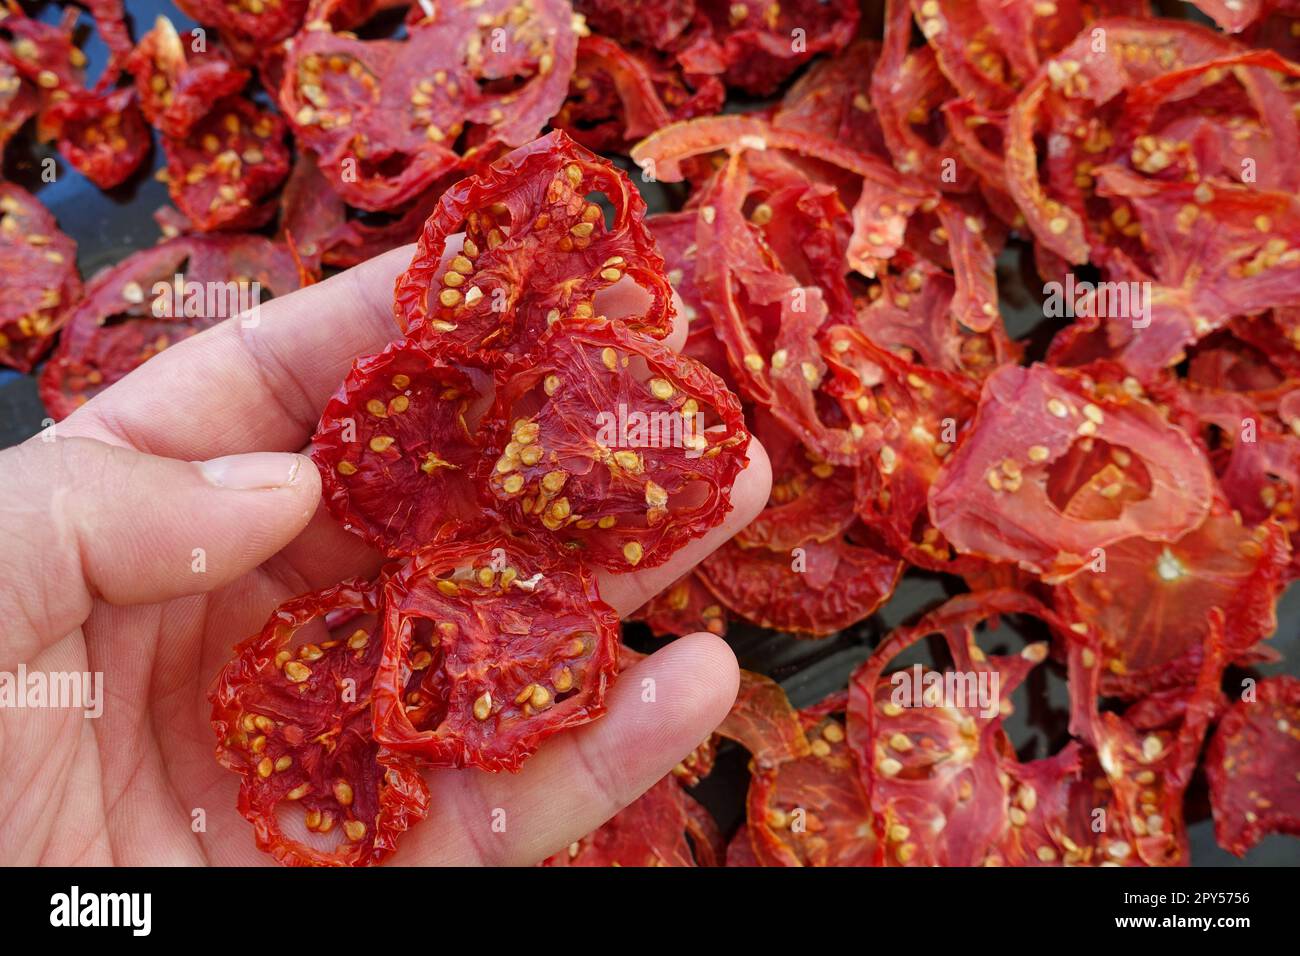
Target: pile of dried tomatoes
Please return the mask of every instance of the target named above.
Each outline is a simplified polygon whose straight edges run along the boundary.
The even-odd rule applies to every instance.
[[[1197,3],[1205,15],[1173,19],[1132,0],[805,2],[487,0],[393,4],[364,0],[184,0],[207,42],[161,18],[134,42],[118,1],[84,3],[111,57],[94,84],[75,40],[76,10],[54,25],[12,10],[0,19],[0,143],[31,119],[67,162],[105,189],[130,179],[158,136],[174,207],[157,213],[167,239],[81,283],[72,242],[30,193],[0,184],[0,247],[8,293],[0,310],[0,363],[40,373],[41,398],[60,418],[165,347],[212,324],[203,313],[159,314],[146,293],[160,280],[258,281],[279,294],[411,240],[419,246],[395,289],[393,342],[356,363],[324,410],[312,447],[332,515],[391,560],[376,581],[351,581],[290,601],[237,650],[211,692],[219,760],[241,776],[239,803],[261,847],[286,864],[379,863],[429,810],[424,767],[514,771],[553,734],[600,717],[608,684],[635,659],[595,576],[655,567],[723,520],[752,435],[773,462],[771,499],[751,524],[635,616],[657,636],[766,627],[773,642],[827,637],[873,617],[907,573],[941,578],[951,598],[883,638],[837,693],[799,709],[772,678],[746,671],[731,715],[667,779],[547,865],[1186,865],[1186,795],[1199,769],[1208,783],[1218,842],[1241,855],[1269,832],[1300,833],[1300,681],[1241,669],[1272,661],[1277,602],[1300,564],[1300,39],[1300,2]],[[1013,691],[1053,671],[1068,678],[1069,732],[1049,756],[1026,755],[1005,727]],[[690,791],[734,745],[750,754],[745,823],[727,837]],[[1003,322],[1016,255],[1043,290],[1045,326],[1014,336]],[[609,440],[601,416],[670,424],[674,442]],[[1006,618],[1045,636],[1007,654],[979,645]],[[648,215],[636,183],[672,196],[674,211]],[[680,354],[663,344],[675,321],[689,331]]]

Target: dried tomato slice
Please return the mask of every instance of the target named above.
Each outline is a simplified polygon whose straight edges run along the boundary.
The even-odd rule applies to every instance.
[[[1000,721],[1009,711],[1010,694],[1049,652],[1045,644],[1030,644],[1017,656],[986,657],[974,643],[973,628],[981,621],[1000,614],[1026,613],[1055,624],[1059,619],[1031,597],[1010,591],[993,591],[955,597],[912,627],[896,629],[850,679],[848,714],[849,741],[858,760],[864,788],[869,795],[887,863],[907,865],[981,865],[1011,825],[1009,782],[1000,771],[999,758],[1011,750]],[[903,651],[931,634],[942,634],[954,665],[946,671],[926,670],[919,665],[885,678],[884,668]]]
[[[668,333],[672,319],[671,293],[654,240],[642,222],[646,207],[625,174],[557,131],[516,150],[478,176],[466,179],[444,193],[426,225],[410,268],[397,280],[395,308],[400,324],[426,346],[480,367],[497,368],[525,359],[551,324],[563,318],[589,319],[598,314],[600,292],[625,279],[639,287],[649,300],[641,314],[625,319],[628,328],[660,337]],[[614,206],[611,220],[590,196],[603,196]],[[463,244],[457,250],[451,236],[465,232]]]
[[[869,79],[882,49],[877,41],[858,39],[834,56],[816,61],[791,86],[772,115],[772,125],[802,132],[810,132],[863,153],[882,156],[887,154],[879,124],[869,97]]]
[[[1007,188],[1022,211],[1039,244],[1069,262],[1083,262],[1089,258],[1089,245],[1085,232],[1083,195],[1075,181],[1081,164],[1092,167],[1095,155],[1115,141],[1103,108],[1126,89],[1160,74],[1237,51],[1234,43],[1201,26],[1169,20],[1149,21],[1115,18],[1098,21],[1051,59],[1045,61],[1033,79],[1027,83],[1011,108],[1007,123],[1006,158]],[[1040,180],[1036,133],[1054,145],[1047,164],[1048,185]],[[1095,49],[1097,35],[1105,37],[1104,51]]]
[[[170,20],[160,14],[151,30],[143,36],[125,64],[134,77],[142,111],[147,119],[169,138],[186,139],[195,125],[211,110],[215,102],[238,93],[248,82],[250,74],[232,62],[223,49],[218,47],[187,51]]]
[[[1236,701],[1223,716],[1209,744],[1206,760],[1217,842],[1240,857],[1268,833],[1300,834],[1300,680],[1286,675],[1261,679],[1255,690],[1255,699]]]
[[[747,801],[749,848],[758,866],[879,866],[880,846],[873,825],[870,805],[860,783],[856,758],[848,744],[843,721],[833,714],[822,714],[814,710],[801,716],[809,742],[808,754],[753,769]]]
[[[696,0],[661,0],[653,4],[652,11],[647,10],[647,5],[639,0],[576,0],[574,6],[585,18],[588,24],[598,33],[626,43],[641,44],[655,49],[666,50],[674,46],[674,42],[691,23],[695,14]]]
[[[1209,511],[1213,477],[1205,456],[1186,434],[1165,420],[1154,406],[1119,389],[1101,391],[1087,376],[1036,365],[1029,368],[1004,366],[988,378],[969,432],[935,478],[929,504],[932,523],[958,550],[997,560],[1013,561],[1051,581],[1069,577],[1099,557],[1096,551],[1131,537],[1170,542],[1199,525]]]
[[[1107,341],[1114,353],[1140,380],[1148,381],[1155,372],[1183,360],[1185,348],[1228,322],[1235,315],[1260,313],[1270,307],[1300,306],[1300,253],[1293,250],[1300,241],[1300,202],[1293,193],[1225,183],[1154,183],[1112,167],[1098,171],[1098,189],[1102,194],[1119,198],[1134,213],[1151,260],[1152,274],[1119,264],[1107,278],[1122,281],[1156,283],[1149,296],[1150,311],[1141,325],[1134,316],[1116,316],[1106,322]]]
[[[706,811],[686,793],[672,776],[662,779],[643,795],[596,830],[540,863],[545,867],[584,867],[607,866],[638,867],[717,865],[716,852],[708,836],[692,832],[703,819],[706,827],[712,823]]]
[[[285,126],[279,117],[240,97],[231,97],[214,104],[208,115],[196,123],[186,140],[164,138],[169,191],[178,208],[202,231],[251,228],[265,223],[274,213],[274,205],[264,201],[283,181],[289,172],[290,156],[285,141]]]
[[[852,327],[834,326],[825,333],[826,351],[833,378],[827,389],[838,398],[859,434],[864,458],[857,471],[857,512],[909,561],[936,570],[958,570],[947,542],[929,522],[926,508],[931,485],[976,406],[976,386],[960,375],[911,363],[892,350],[882,348]]]
[[[1275,605],[1289,559],[1285,530],[1271,522],[1250,527],[1224,505],[1217,505],[1200,526],[1169,544],[1132,538],[1107,547],[1104,572],[1078,574],[1056,590],[1057,609],[1069,620],[1089,622],[1101,632],[1101,689],[1106,694],[1131,696],[1194,681],[1202,664],[1203,648],[1209,636],[1209,611],[1221,607],[1228,621],[1224,641],[1229,658],[1249,652],[1259,640],[1269,637],[1276,627]]]
[[[62,418],[162,350],[265,299],[297,289],[303,279],[288,249],[259,236],[184,236],[141,251],[96,275],[86,285],[85,294],[69,317],[57,348],[38,381],[41,399],[52,416]],[[225,289],[217,316],[211,312],[206,289]]]
[[[9,42],[4,48],[6,58],[19,73],[39,89],[43,105],[47,105],[54,100],[56,91],[70,93],[83,88],[86,56],[74,43],[74,30],[80,15],[76,9],[66,8],[58,24],[49,24],[29,17],[15,5],[7,8],[6,15],[0,23],[0,37]]]
[[[754,435],[762,442],[771,462],[772,484],[767,505],[734,539],[746,548],[759,547],[788,552],[808,541],[828,541],[843,533],[854,521],[854,469],[830,464],[809,451],[765,409],[755,409],[749,417]]]
[[[754,765],[761,768],[772,767],[786,760],[808,756],[811,751],[799,713],[794,710],[783,688],[768,676],[742,669],[738,695],[723,723],[714,731],[718,735],[736,741],[749,751]]]
[[[25,80],[11,61],[12,54],[7,44],[0,40],[0,151],[18,131],[39,110],[39,97],[34,86]]]
[[[76,243],[59,230],[54,218],[38,199],[15,185],[0,182],[0,364],[28,373],[50,347],[70,308],[80,297],[82,288],[76,265]]]
[[[511,0],[487,0],[474,6],[412,7],[403,40],[363,40],[319,22],[289,40],[279,101],[300,142],[317,154],[322,171],[348,203],[366,209],[384,209],[412,199],[462,162],[453,146],[464,134],[473,149],[490,151],[497,143],[515,147],[533,138],[564,101],[575,58],[576,40],[569,4],[551,0],[526,4]]]
[[[1222,649],[1223,613],[1212,608],[1201,668],[1194,685],[1155,693],[1130,706],[1124,713],[1101,712],[1098,705],[1099,649],[1092,632],[1068,631],[1072,733],[1091,746],[1108,787],[1103,808],[1109,839],[1116,842],[1106,850],[1107,854],[1125,860],[1131,851],[1135,861],[1151,865],[1185,865],[1189,859],[1183,807],[1186,792],[1209,726],[1223,706],[1221,683],[1224,666]]]
[[[214,27],[246,47],[265,48],[287,38],[299,28],[311,4],[311,0],[178,0],[177,5],[182,11],[199,23]]]
[[[257,845],[285,865],[370,865],[391,855],[401,834],[428,813],[428,791],[413,761],[377,745],[372,734],[371,692],[382,649],[373,615],[378,611],[375,588],[361,581],[351,581],[283,603],[271,616],[263,631],[240,644],[232,661],[222,671],[210,696],[219,762],[242,776],[238,809],[253,824]],[[302,807],[307,832],[341,837],[334,850],[325,851],[288,834],[281,816],[289,807]],[[371,624],[344,628],[348,636],[333,637],[318,624],[329,612],[347,608],[362,611]],[[320,629],[323,639],[308,641],[314,629]]]
[[[711,555],[696,570],[707,585],[731,611],[761,626],[818,637],[844,629],[870,616],[892,594],[902,572],[902,562],[877,543],[861,525],[854,525],[827,541],[807,540],[788,551],[746,546],[733,539]]]
[[[382,352],[358,359],[338,392],[327,404],[313,439],[312,454],[322,475],[324,500],[335,518],[389,555],[409,554],[458,536],[475,533],[491,520],[476,501],[475,469],[479,462],[480,445],[466,423],[465,413],[478,394],[468,377],[458,370],[440,366],[419,344],[406,340],[390,344]]]
[[[756,95],[768,95],[799,66],[819,53],[838,51],[850,42],[856,32],[860,11],[854,0],[791,0],[777,5],[761,0],[743,0],[736,2],[721,0],[698,0],[697,7],[706,17],[726,68],[724,79],[728,85]]]
[[[738,401],[707,368],[613,322],[559,322],[538,343],[536,364],[516,369],[501,386],[485,425],[487,454],[482,476],[492,497],[518,528],[534,528],[588,563],[618,572],[658,566],[685,544],[720,524],[731,508],[728,495],[736,477],[746,464],[749,438]]]
[[[589,722],[603,714],[606,688],[617,672],[619,639],[618,614],[600,600],[592,573],[577,563],[559,562],[528,542],[501,537],[473,543],[427,549],[389,577],[384,585],[385,647],[375,686],[375,738],[393,749],[417,755],[436,766],[517,771],[543,740],[564,729]]]
[[[151,146],[149,131],[137,102],[136,92],[132,87],[109,91],[79,90],[70,92],[66,98],[54,102],[41,113],[41,126],[46,135],[57,140],[57,148],[70,164],[101,189],[109,189],[123,183],[140,167]]]
[[[696,574],[692,571],[645,604],[632,618],[643,621],[656,636],[678,636],[704,631],[725,637],[727,626],[727,616],[725,610],[713,594]]]

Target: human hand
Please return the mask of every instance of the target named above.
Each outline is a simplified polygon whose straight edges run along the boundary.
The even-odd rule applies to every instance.
[[[87,721],[80,709],[0,709],[0,769],[6,813],[0,832],[0,859],[7,864],[121,865],[254,864],[271,861],[254,846],[249,824],[236,811],[237,778],[215,762],[206,691],[235,642],[261,629],[272,609],[290,597],[379,570],[381,557],[322,510],[317,467],[302,455],[323,407],[357,356],[376,351],[397,334],[391,312],[393,282],[412,257],[409,246],[261,307],[256,327],[233,319],[166,350],[47,432],[0,454],[0,673],[103,672],[102,717]],[[431,818],[405,837],[394,864],[531,864],[584,835],[661,778],[720,723],[735,696],[739,675],[727,644],[703,632],[674,642],[629,670],[611,689],[604,718],[553,739],[516,775],[460,770],[429,771]],[[635,610],[745,525],[766,503],[771,476],[766,455],[754,440],[748,468],[736,480],[728,520],[660,567],[628,575],[600,575],[602,597],[623,615]],[[656,703],[642,704],[638,689],[647,676],[657,683]],[[493,809],[507,810],[507,832],[492,830]],[[202,833],[192,824],[202,809]],[[680,346],[684,327],[669,342]]]

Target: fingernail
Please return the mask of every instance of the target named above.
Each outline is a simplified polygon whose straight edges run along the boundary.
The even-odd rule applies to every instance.
[[[304,459],[298,454],[258,452],[223,457],[197,463],[206,480],[216,487],[234,490],[249,490],[278,488],[293,483]]]

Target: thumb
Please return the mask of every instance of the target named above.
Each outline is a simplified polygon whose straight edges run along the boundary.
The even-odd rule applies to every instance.
[[[197,463],[166,459],[80,437],[46,442],[39,437],[0,454],[0,613],[15,611],[48,639],[59,638],[82,623],[95,596],[115,604],[149,603],[208,591],[238,578],[280,550],[308,523],[320,497],[317,469],[301,454],[251,453]]]

